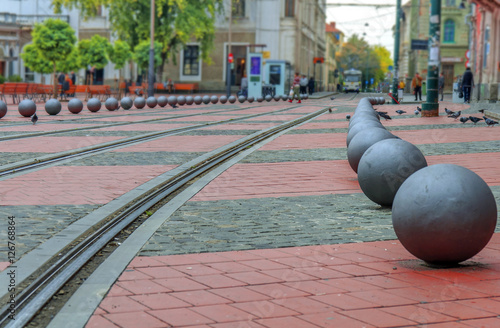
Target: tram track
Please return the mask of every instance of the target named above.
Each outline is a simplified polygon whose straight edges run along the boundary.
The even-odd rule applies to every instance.
[[[48,165],[55,164],[65,161],[82,158],[100,153],[109,151],[117,148],[139,143],[150,141],[155,139],[186,132],[196,130],[210,126],[232,123],[256,117],[276,114],[296,108],[295,106],[269,112],[253,114],[231,119],[210,122],[162,131],[148,133],[123,139],[112,141],[86,147],[60,152],[39,157],[35,159],[20,161],[0,166],[0,179],[7,176],[27,171],[32,171]]]
[[[118,234],[144,213],[164,199],[170,197],[212,170],[218,166],[223,164],[241,152],[276,135],[315,118],[329,110],[326,107],[299,118],[253,134],[186,163],[169,174],[167,179],[150,187],[139,195],[99,221],[100,226],[77,236],[73,241],[68,242],[59,255],[43,264],[43,269],[39,267],[17,285],[27,286],[22,291],[16,293],[16,320],[9,320],[10,306],[4,306],[0,312],[0,325],[8,327],[22,327],[30,321],[33,317],[54,294],[100,250],[108,244]],[[1,300],[5,301],[9,295],[3,295]],[[163,206],[169,206],[169,201]]]

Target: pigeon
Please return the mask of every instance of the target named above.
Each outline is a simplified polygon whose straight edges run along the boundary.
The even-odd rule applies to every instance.
[[[469,116],[470,121],[474,123],[474,125],[481,120],[484,120],[481,118],[475,117],[473,116]]]
[[[334,97],[329,98],[332,100],[333,100],[337,99]]]
[[[420,112],[423,110],[418,106],[417,105],[417,110]]]
[[[388,112],[380,111],[376,111],[379,115],[384,114],[388,114]]]
[[[417,110],[415,110],[414,113],[415,115],[419,115],[420,112]]]
[[[38,118],[35,112],[31,118],[31,122],[32,122],[34,126],[38,120]]]
[[[384,118],[386,120],[391,120],[392,118],[390,116],[383,112],[378,112],[380,116]]]
[[[176,108],[178,108],[178,106],[176,105],[171,105],[171,107],[175,109]]]
[[[461,111],[459,111],[454,113],[449,115],[448,116],[448,117],[456,119],[461,115]]]
[[[451,115],[454,114],[454,111],[448,110],[450,109],[445,108],[445,111],[447,115]]]
[[[464,124],[470,119],[467,117],[460,117],[460,121]]]
[[[330,108],[328,109],[329,113],[332,113],[332,108]]]
[[[350,115],[346,115],[346,120],[349,121],[351,117]]]
[[[484,116],[483,117],[484,119],[486,124],[489,126],[494,126],[495,124],[499,124],[498,122],[488,118]]]
[[[477,111],[484,114],[484,109],[480,109]]]
[[[401,110],[396,110],[396,114],[397,113],[400,115],[405,114],[403,113],[407,113],[405,111]]]

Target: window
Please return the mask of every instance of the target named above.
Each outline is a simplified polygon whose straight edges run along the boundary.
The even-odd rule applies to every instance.
[[[199,74],[199,46],[197,45],[189,45],[184,49],[183,66],[183,75],[190,76],[198,76]]]
[[[233,3],[233,9],[232,16],[235,17],[245,17],[245,0],[234,0]]]
[[[444,23],[444,35],[443,42],[447,43],[451,43],[455,42],[454,36],[455,32],[455,22],[452,20],[446,20]]]
[[[294,17],[294,8],[295,10],[294,6],[295,0],[285,0],[285,17]]]
[[[490,28],[488,25],[485,29],[484,34],[484,47],[483,64],[483,68],[485,68],[487,67],[488,57],[490,50],[490,41],[489,43],[490,35]]]
[[[451,7],[455,7],[456,5],[456,0],[446,0],[446,6]]]
[[[24,81],[27,82],[34,82],[34,72],[32,71],[27,67],[25,67],[25,74]]]

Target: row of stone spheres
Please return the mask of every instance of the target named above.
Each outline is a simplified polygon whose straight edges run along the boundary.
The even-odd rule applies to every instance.
[[[434,266],[445,266],[454,265],[469,259],[481,251],[491,239],[497,223],[497,210],[495,198],[491,190],[484,180],[472,171],[464,167],[452,164],[439,164],[428,166],[425,157],[416,146],[395,136],[384,127],[380,121],[380,116],[372,106],[378,102],[371,98],[362,98],[349,122],[347,138],[347,154],[349,165],[358,175],[358,182],[365,195],[371,200],[383,206],[392,206],[392,221],[395,232],[402,245],[414,256]]]

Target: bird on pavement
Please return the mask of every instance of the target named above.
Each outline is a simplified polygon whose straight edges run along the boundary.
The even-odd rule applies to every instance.
[[[477,111],[484,114],[484,109],[480,109]]]
[[[333,100],[337,99],[334,97],[329,98],[332,100]]]
[[[465,123],[469,120],[469,117],[467,117],[463,116],[465,117],[460,117],[460,121],[464,124]]]
[[[38,118],[36,114],[35,112],[31,118],[31,122],[33,123],[34,126],[38,120]]]
[[[390,116],[383,112],[378,112],[380,116],[384,118],[386,120],[391,120],[392,118]]]
[[[484,119],[486,124],[489,126],[494,126],[495,124],[499,124],[498,122],[488,118],[484,116],[483,117]]]
[[[418,106],[417,105],[417,110],[420,112],[423,110]]]
[[[447,115],[450,115],[454,113],[454,112],[446,108],[445,107],[445,111]]]
[[[461,113],[461,111],[457,111],[459,112],[456,112],[452,114],[448,115],[448,117],[456,119],[459,117],[460,117]]]
[[[401,110],[396,110],[396,114],[397,113],[400,115],[405,114],[403,113],[407,113],[405,111]]]
[[[346,120],[349,121],[351,117],[350,115],[346,115]]]
[[[328,109],[329,113],[332,113],[332,108],[330,108]]]
[[[171,105],[171,107],[175,109],[176,108],[178,108],[178,106],[176,105]]]
[[[382,114],[387,114],[388,112],[381,111],[377,111],[376,110],[377,114],[381,115]]]
[[[420,112],[417,110],[415,110],[414,113],[415,115],[419,115]]]
[[[470,121],[474,123],[474,125],[481,120],[484,120],[481,118],[475,117],[473,116],[469,116]]]

